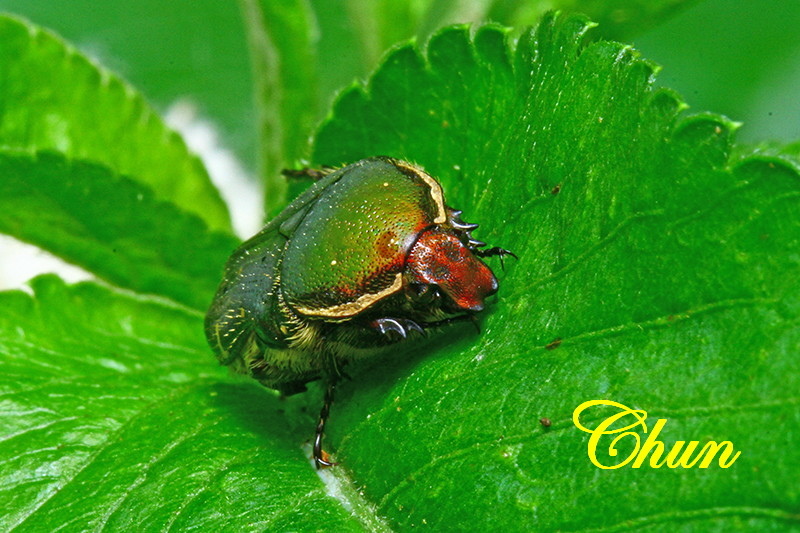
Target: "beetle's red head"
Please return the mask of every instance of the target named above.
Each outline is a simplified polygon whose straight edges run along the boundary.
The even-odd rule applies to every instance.
[[[424,231],[411,250],[407,262],[407,266],[417,282],[424,285],[435,285],[452,301],[456,311],[479,311],[483,309],[485,298],[497,292],[498,283],[492,271],[466,246],[454,234],[435,228]]]

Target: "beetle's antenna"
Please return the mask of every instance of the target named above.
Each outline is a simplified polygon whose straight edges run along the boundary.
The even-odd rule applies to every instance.
[[[476,316],[474,315],[469,315],[469,317],[478,334],[482,333],[481,332],[480,325]]]
[[[334,376],[329,378],[323,401],[323,405],[320,411],[318,423],[316,429],[313,450],[313,457],[317,469],[333,466],[337,464],[328,460],[323,455],[327,456],[322,449],[322,441],[326,423],[329,416],[331,407],[334,400],[335,388],[338,381],[338,377]]]
[[[451,317],[450,317],[435,321],[429,322],[421,322],[420,325],[424,328],[440,327],[451,324],[466,321],[470,321],[479,334],[480,332],[480,327],[476,316],[469,314],[463,314]]]

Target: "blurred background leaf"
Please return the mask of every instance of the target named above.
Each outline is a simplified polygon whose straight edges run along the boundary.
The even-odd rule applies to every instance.
[[[200,219],[177,208],[174,204],[154,199],[151,189],[95,163],[70,159],[54,152],[22,153],[0,149],[0,231],[39,246],[119,286],[145,293],[159,294],[200,310],[206,309],[218,285],[222,264],[239,242],[227,233],[210,231]]]
[[[570,1],[542,3],[505,1],[447,2],[420,0],[405,2],[338,1],[310,3],[313,19],[308,36],[319,54],[309,89],[313,94],[299,100],[312,102],[300,124],[321,119],[335,92],[373,69],[387,46],[415,35],[425,35],[443,23],[491,19],[510,25],[531,24],[548,7],[587,12],[602,23],[597,32],[605,37],[631,39],[644,54],[666,68],[658,80],[684,94],[694,109],[714,109],[744,123],[740,138],[752,142],[772,138],[789,141],[800,136],[800,106],[795,94],[800,53],[800,42],[792,36],[800,23],[800,4],[790,2],[773,3],[767,10],[759,0],[726,0],[643,2],[636,0],[609,2]],[[0,9],[20,14],[56,31],[130,81],[162,110],[178,99],[189,98],[220,127],[225,143],[253,170],[256,164],[259,115],[254,112],[253,78],[245,38],[246,25],[259,22],[251,17],[243,24],[238,3],[207,0],[178,0],[165,5],[154,0],[94,2],[79,0],[66,3],[43,0],[0,0]],[[274,175],[274,169],[307,156],[304,133],[298,132],[285,150],[287,160],[264,165],[265,180]],[[258,5],[257,0],[242,0],[242,5]]]
[[[165,3],[154,0],[112,0],[100,2],[89,0],[71,0],[67,2],[55,2],[48,0],[0,0],[0,10],[28,17],[32,22],[57,32],[85,53],[130,82],[163,112],[175,100],[188,97],[199,105],[203,114],[211,117],[222,130],[227,144],[252,167],[256,148],[255,125],[252,112],[252,78],[241,16],[236,2],[220,2],[213,0],[177,0]]]
[[[136,178],[151,189],[159,199],[172,202],[204,219],[208,227],[225,230],[231,227],[228,211],[200,161],[189,153],[182,138],[169,129],[138,93],[113,74],[91,63],[81,54],[53,34],[15,18],[1,17],[0,22],[0,71],[3,75],[0,91],[0,145],[3,149],[20,151],[55,150],[67,157],[94,161]]]
[[[649,58],[665,68],[659,75],[659,83],[680,92],[695,110],[713,109],[743,123],[739,138],[742,142],[756,142],[772,139],[790,141],[800,137],[800,100],[797,96],[797,89],[800,85],[800,39],[795,38],[800,22],[800,2],[777,2],[766,4],[757,0],[706,0],[645,33],[633,37],[633,44]]]
[[[787,140],[799,137],[800,109],[795,93],[800,52],[800,42],[793,37],[800,22],[800,5],[795,2],[771,3],[768,10],[760,0],[726,0],[642,2],[638,0],[606,2],[568,1],[547,3],[549,7],[586,12],[602,23],[598,30],[608,38],[631,39],[646,56],[666,67],[659,82],[683,93],[695,109],[714,109],[745,123],[741,138],[751,141],[773,138]],[[56,31],[132,83],[162,110],[179,98],[189,97],[221,128],[225,142],[253,169],[257,151],[257,123],[253,108],[252,77],[240,7],[236,2],[217,2],[213,0],[178,0],[165,4],[150,0],[127,2],[122,0],[54,2],[47,0],[0,0],[0,9],[19,14]],[[482,20],[486,13],[503,24],[532,24],[545,7],[537,2],[436,2],[429,0],[398,2],[339,1],[311,3],[319,19],[315,29],[320,55],[315,117],[321,118],[334,93],[370,71],[387,46],[419,33],[425,35],[442,23]],[[384,30],[376,31],[374,26],[383,24]]]

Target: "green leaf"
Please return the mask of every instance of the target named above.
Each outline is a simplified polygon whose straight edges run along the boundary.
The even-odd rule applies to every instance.
[[[34,281],[34,294],[0,293],[0,392],[4,401],[0,416],[0,505],[5,509],[0,528],[38,531],[55,529],[350,530],[428,526],[435,530],[672,529],[721,530],[798,528],[800,447],[794,429],[800,421],[798,382],[800,235],[797,148],[731,157],[734,123],[715,115],[681,116],[682,103],[669,91],[653,90],[654,68],[625,46],[604,42],[581,44],[588,24],[581,18],[547,17],[537,30],[510,46],[505,31],[492,27],[447,29],[435,35],[423,55],[412,46],[395,49],[365,87],[345,91],[315,140],[314,163],[337,164],[380,153],[416,161],[442,180],[449,204],[465,211],[464,219],[482,223],[474,236],[517,253],[503,268],[489,258],[502,287],[479,327],[451,326],[426,344],[400,346],[394,354],[348,369],[354,381],[342,385],[332,412],[326,446],[342,464],[329,471],[355,512],[328,497],[300,447],[311,435],[320,389],[280,402],[274,394],[217,369],[202,336],[202,315],[167,302],[90,284],[67,287],[51,277]],[[87,187],[94,201],[118,188],[114,203],[129,221],[153,217],[165,231],[198,235],[199,222],[148,198],[136,213],[130,199],[147,191],[114,170],[48,153],[35,157],[6,150],[0,158],[12,188],[0,197],[25,192],[22,176],[41,175],[21,198],[30,206],[9,211],[29,223],[54,208],[71,232],[62,238],[82,242],[81,224],[90,226],[75,188]],[[678,440],[730,440],[742,455],[731,468],[598,470],[587,458],[588,437],[572,424],[572,412],[582,401],[612,399],[669,422],[661,437],[670,446]],[[159,239],[147,231],[131,250],[144,254],[146,238],[157,251]],[[106,254],[114,232],[98,247]],[[174,278],[192,274],[179,265]],[[608,412],[583,421],[592,426]]]
[[[600,2],[585,0],[560,0],[553,3],[552,7],[570,13],[582,13],[598,23],[600,33],[604,38],[611,39],[626,40],[640,35],[647,30],[657,26],[677,13],[698,2],[697,0],[608,0]],[[526,12],[524,8],[516,5],[516,9],[512,13],[515,19]]]
[[[549,9],[563,9],[568,12],[590,12],[603,22],[598,34],[607,37],[633,34],[663,19],[689,2],[682,0],[588,2],[584,0],[539,1],[471,0],[414,0],[403,2],[392,0],[349,0],[345,2],[244,0],[242,4],[253,58],[261,142],[261,172],[266,184],[266,205],[268,214],[275,215],[287,202],[287,194],[297,193],[280,178],[280,171],[288,166],[301,164],[309,157],[308,133],[316,122],[323,118],[335,93],[367,74],[376,67],[388,48],[411,39],[426,40],[436,29],[448,24],[495,21],[512,27],[523,28],[535,23]]]
[[[234,382],[223,369],[213,366],[202,332],[202,316],[160,301],[124,294],[90,283],[67,287],[55,277],[34,280],[34,297],[21,292],[0,293],[0,352],[4,361],[0,385],[3,407],[0,417],[0,459],[4,466],[0,475],[0,529],[5,531],[164,530],[313,530],[360,531],[358,524],[325,490],[286,423],[278,397],[255,384]]]
[[[0,103],[0,144],[8,148],[31,151],[50,149],[63,153],[66,157],[102,163],[118,173],[131,176],[152,188],[160,200],[168,200],[199,216],[212,228],[229,230],[230,226],[227,210],[199,160],[190,154],[179,136],[166,128],[142,97],[120,79],[94,65],[82,55],[53,35],[18,19],[0,16]]]
[[[29,154],[0,148],[0,231],[32,243],[123,287],[143,292],[163,295],[198,309],[204,309],[209,305],[220,279],[224,261],[238,243],[231,235],[210,231],[198,217],[181,212],[175,205],[156,200],[150,190],[126,177],[120,176],[99,165],[66,159],[58,153]]]
[[[52,30],[90,56],[96,58],[135,87],[159,110],[164,110],[179,100],[193,102],[204,118],[212,118],[219,130],[225,146],[233,149],[248,167],[253,166],[255,145],[255,122],[252,118],[252,78],[246,43],[243,37],[244,25],[237,2],[220,2],[216,0],[193,0],[189,3],[154,0],[139,0],[132,2],[121,0],[53,2],[49,0],[0,0],[0,11],[18,14],[37,24]]]
[[[510,53],[501,30],[453,28],[439,33],[429,42],[425,58],[409,45],[391,54],[365,87],[344,92],[316,139],[314,162],[333,165],[380,153],[415,161],[442,180],[449,205],[465,210],[464,220],[482,223],[477,238],[515,251],[520,261],[506,260],[498,299],[476,335],[469,327],[450,329],[425,349],[407,347],[353,375],[353,384],[344,386],[332,414],[329,445],[355,483],[393,526],[481,530],[675,528],[764,530],[798,526],[800,445],[792,428],[800,421],[800,364],[798,360],[800,301],[800,179],[797,166],[785,159],[757,155],[729,162],[734,123],[715,115],[679,116],[683,104],[670,92],[652,89],[654,68],[625,46],[607,42],[580,45],[587,24],[579,18],[549,18]],[[651,428],[658,417],[670,420],[661,440],[731,441],[743,455],[731,469],[623,469],[605,472],[592,465],[587,456],[588,437],[572,424],[572,412],[581,402],[606,398],[649,412]],[[545,416],[554,422],[549,429],[537,422]]]

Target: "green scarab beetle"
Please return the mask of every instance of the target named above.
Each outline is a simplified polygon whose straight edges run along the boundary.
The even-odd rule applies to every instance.
[[[224,277],[205,319],[206,336],[220,362],[286,395],[302,392],[308,382],[322,378],[329,383],[314,442],[314,456],[317,466],[331,464],[322,455],[321,441],[337,381],[346,362],[373,354],[408,337],[411,332],[423,333],[428,329],[469,317],[483,309],[485,299],[499,289],[496,278],[480,257],[514,255],[499,247],[485,249],[485,244],[470,237],[477,225],[463,222],[459,212],[446,206],[440,184],[417,166],[387,157],[369,158],[334,171],[315,173],[320,178],[261,231],[238,248],[227,262]]]

